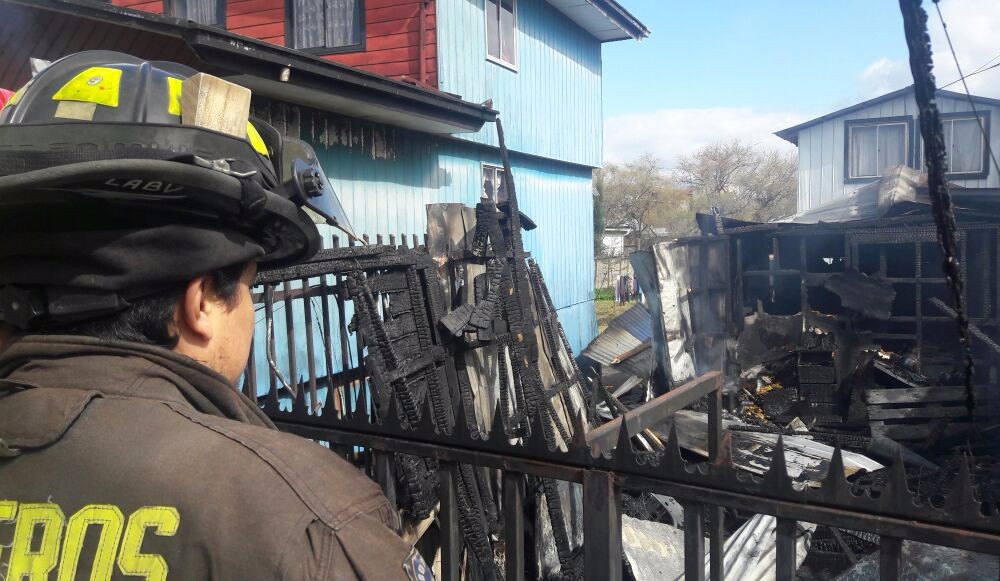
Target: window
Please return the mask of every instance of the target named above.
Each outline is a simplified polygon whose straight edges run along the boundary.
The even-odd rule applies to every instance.
[[[985,155],[985,139],[977,118],[971,115],[952,115],[941,115],[950,174],[983,174],[989,171]],[[983,124],[983,128],[988,130],[989,125],[988,118],[981,117]]]
[[[178,18],[193,21],[201,24],[224,27],[226,22],[226,0],[167,0],[165,7],[166,14]]]
[[[908,117],[868,121],[846,121],[846,164],[848,168],[848,180],[878,178],[886,168],[897,165],[908,164],[910,159],[910,136],[912,119]]]
[[[496,203],[499,204],[507,201],[507,194],[503,178],[504,172],[502,167],[485,164],[482,167],[483,179],[483,186],[484,190],[483,195],[491,199]]]
[[[487,48],[489,57],[503,63],[516,66],[516,0],[486,0],[486,10]]]
[[[293,48],[300,49],[315,53],[326,54],[364,50],[363,14],[364,14],[363,0],[291,0],[288,6],[287,45]]]

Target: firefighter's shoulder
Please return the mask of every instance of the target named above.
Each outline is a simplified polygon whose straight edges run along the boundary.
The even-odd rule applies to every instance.
[[[290,434],[198,413],[184,406],[168,403],[168,407],[178,415],[252,454],[272,475],[277,475],[302,506],[301,519],[286,542],[279,567],[284,579],[431,579],[412,573],[426,570],[422,560],[398,535],[398,517],[379,487],[368,477],[333,451],[315,442]],[[250,467],[232,466],[252,481]]]

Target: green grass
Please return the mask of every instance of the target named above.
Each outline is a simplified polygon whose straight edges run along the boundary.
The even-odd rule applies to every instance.
[[[614,301],[614,289],[609,289],[595,289],[595,300],[600,301]]]
[[[620,305],[616,305],[612,293],[611,298],[603,298],[598,294],[594,304],[597,318],[598,332],[602,332],[608,325],[610,321],[625,311],[632,306],[632,304]]]

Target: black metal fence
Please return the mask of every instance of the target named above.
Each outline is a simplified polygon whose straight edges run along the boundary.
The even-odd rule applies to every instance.
[[[710,549],[709,578],[723,579],[724,508],[777,517],[776,572],[780,581],[795,577],[798,521],[878,534],[880,573],[882,579],[900,579],[903,539],[1000,556],[1000,518],[995,503],[978,500],[969,465],[963,459],[946,498],[930,499],[909,488],[901,456],[888,470],[888,476],[864,487],[845,478],[843,452],[837,447],[818,486],[797,485],[788,475],[782,439],[775,447],[769,469],[760,476],[738,471],[731,462],[731,436],[720,427],[720,372],[710,372],[614,420],[555,447],[543,435],[541,410],[531,421],[531,430],[513,438],[498,405],[488,430],[470,417],[469,393],[460,384],[455,362],[435,328],[443,311],[435,296],[434,264],[414,237],[400,236],[365,246],[332,247],[302,266],[259,274],[255,297],[262,315],[243,388],[282,429],[328,443],[334,451],[355,460],[362,457],[391,500],[396,498],[393,455],[404,454],[436,459],[439,481],[442,578],[451,581],[461,577],[463,541],[459,518],[461,464],[498,470],[506,579],[524,579],[527,572],[524,511],[527,475],[583,484],[583,574],[586,579],[611,580],[622,578],[622,489],[647,491],[672,496],[684,506],[684,578],[706,578],[706,537]],[[634,446],[637,434],[652,422],[669,419],[675,411],[707,398],[709,460],[696,463],[683,458],[675,428],[661,450],[650,451]],[[410,341],[421,357],[395,361],[392,349],[365,340],[381,332],[389,345]],[[417,389],[380,391],[377,387],[405,385]],[[283,332],[275,332],[277,318],[284,317]]]

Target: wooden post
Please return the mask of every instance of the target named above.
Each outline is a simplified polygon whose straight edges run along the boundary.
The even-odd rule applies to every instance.
[[[246,139],[250,107],[251,93],[249,89],[204,73],[198,73],[184,80],[182,84],[181,108],[182,124],[202,127]]]

